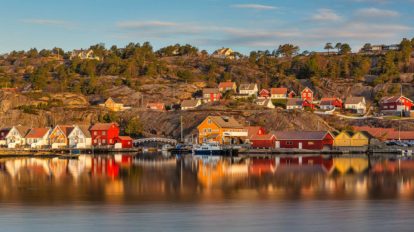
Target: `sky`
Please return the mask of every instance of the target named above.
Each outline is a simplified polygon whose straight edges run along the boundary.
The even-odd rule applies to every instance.
[[[356,51],[365,43],[378,44],[400,43],[401,39],[414,37],[414,0],[72,0],[68,1],[58,0],[0,0],[0,53],[35,48],[39,49],[58,47],[68,50],[85,48],[98,43],[104,43],[107,48],[116,45],[121,48],[131,42],[138,43],[149,41],[156,49],[177,43],[193,45],[211,52],[218,48],[228,47],[245,54],[255,50],[273,50],[281,44],[290,43],[300,46],[301,51],[322,51],[325,43],[330,42],[334,44],[338,42],[347,43]]]

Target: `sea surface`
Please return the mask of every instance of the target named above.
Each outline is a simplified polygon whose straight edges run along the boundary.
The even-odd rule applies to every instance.
[[[32,232],[57,231],[181,231],[319,231],[414,231],[414,160],[398,159],[370,159],[363,157],[297,156],[265,158],[201,158],[187,157],[167,159],[152,159],[126,154],[96,156],[82,155],[78,159],[68,160],[56,158],[0,158],[0,231],[28,231]]]

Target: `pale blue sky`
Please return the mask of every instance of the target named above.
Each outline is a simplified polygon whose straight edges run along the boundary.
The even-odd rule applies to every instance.
[[[111,0],[72,0],[68,1],[56,0],[0,0],[0,53],[37,47],[37,49],[59,47],[68,50],[79,48],[86,48],[93,44],[104,43],[109,47],[114,44],[122,47],[131,42],[141,42],[150,41],[156,49],[166,45],[178,43],[188,43],[210,51],[220,47],[230,47],[243,53],[253,50],[275,49],[279,44],[290,42],[300,46],[302,50],[321,50],[326,42],[349,42],[355,51],[366,42],[374,43],[398,43],[403,37],[414,38],[414,0],[259,0]]]

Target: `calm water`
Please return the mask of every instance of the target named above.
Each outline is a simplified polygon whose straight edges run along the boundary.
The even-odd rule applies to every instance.
[[[0,158],[0,231],[205,231],[414,231],[414,160],[369,160],[365,158],[332,158],[319,156],[294,158],[252,159],[194,159],[187,157],[183,159],[159,162],[141,160],[129,155],[82,156],[77,160],[26,158]]]

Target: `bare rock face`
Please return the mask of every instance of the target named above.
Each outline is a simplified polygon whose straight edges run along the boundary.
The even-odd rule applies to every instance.
[[[20,106],[23,105],[30,104],[32,101],[28,98],[23,95],[18,94],[13,92],[8,92],[0,91],[0,112],[4,112],[3,113]]]
[[[78,94],[68,93],[57,93],[59,94],[54,94],[50,97],[53,99],[59,100],[62,101],[63,105],[66,107],[71,108],[84,107],[88,107],[89,105],[89,103],[86,97],[82,95]]]

